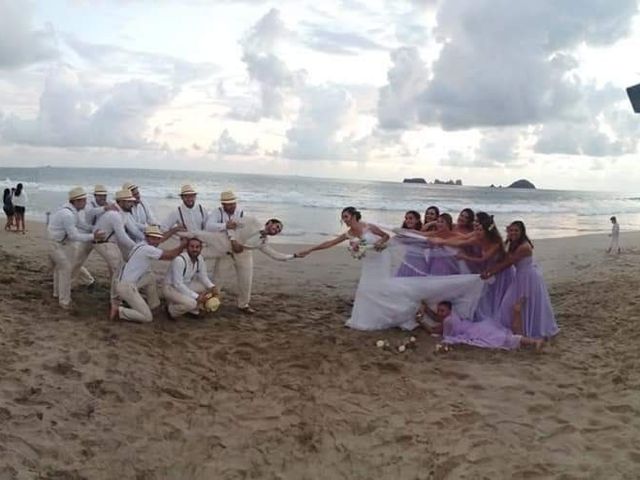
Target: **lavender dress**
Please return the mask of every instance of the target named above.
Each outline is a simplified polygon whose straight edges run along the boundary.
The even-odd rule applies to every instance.
[[[450,344],[465,344],[483,348],[511,350],[519,348],[521,339],[521,335],[515,335],[511,331],[496,323],[491,321],[473,322],[461,319],[456,313],[452,312],[443,322],[443,343]]]
[[[408,238],[395,237],[399,242],[407,247],[403,262],[396,273],[395,277],[409,277],[426,276],[428,271],[428,267],[425,255],[425,251],[427,247],[427,243],[423,240]]]
[[[473,317],[473,322],[488,321],[499,322],[499,314],[502,301],[508,289],[514,281],[515,277],[515,268],[510,266],[497,274],[486,282],[484,291]],[[479,271],[484,271],[494,266],[498,261],[497,256],[484,263],[477,263],[480,267]],[[507,326],[510,330],[511,325]]]
[[[427,266],[427,271],[428,275],[438,276],[464,274],[470,273],[466,263],[456,258],[457,250],[451,247],[441,246],[432,246],[426,250]]]
[[[516,271],[514,280],[506,291],[498,312],[498,319],[503,326],[510,329],[513,317],[513,307],[520,298],[525,297],[525,302],[522,309],[523,332],[525,336],[536,338],[552,337],[558,333],[559,329],[557,325],[547,289],[538,267],[534,263],[531,255],[520,260],[515,266]]]

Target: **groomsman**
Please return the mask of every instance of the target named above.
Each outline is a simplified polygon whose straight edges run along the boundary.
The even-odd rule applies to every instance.
[[[213,232],[226,232],[233,244],[235,234],[235,230],[239,222],[244,216],[243,210],[238,208],[237,203],[237,198],[233,191],[223,191],[220,196],[220,201],[221,205],[215,210],[210,213],[205,230]]]
[[[93,226],[101,215],[107,211],[110,207],[107,201],[107,197],[108,193],[106,187],[102,185],[95,185],[94,190],[94,199],[89,201],[87,206],[84,211],[85,221],[88,225]]]
[[[183,203],[175,209],[171,211],[168,217],[162,225],[164,232],[177,225],[184,228],[187,232],[192,232],[205,230],[208,216],[207,212],[200,203],[196,203],[197,193],[195,189],[190,185],[182,185],[180,195]]]
[[[104,232],[105,236],[103,240],[94,242],[94,247],[97,253],[104,259],[107,264],[109,271],[110,280],[113,281],[113,275],[118,272],[123,262],[123,252],[126,254],[132,250],[136,243],[128,234],[125,226],[136,229],[132,219],[129,213],[135,201],[135,199],[128,190],[122,190],[115,193],[116,206],[99,217],[93,229]]]
[[[110,313],[110,320],[122,319],[135,322],[148,323],[153,320],[153,310],[160,306],[160,299],[158,294],[156,280],[151,268],[152,260],[172,260],[182,252],[186,245],[186,241],[182,241],[179,246],[169,250],[163,250],[157,247],[164,239],[164,235],[157,226],[147,226],[144,231],[145,241],[136,244],[132,250],[126,262],[122,267],[118,276],[114,282],[114,290],[117,296],[116,300],[112,301]],[[145,290],[147,301],[140,295],[140,290]],[[127,303],[127,307],[120,305],[117,299]]]
[[[131,182],[127,182],[123,185],[122,190],[129,190],[135,198],[136,202],[132,210],[132,214],[140,230],[144,231],[145,227],[151,225],[157,225],[159,224],[147,202],[142,199],[140,194],[139,187]]]
[[[189,312],[193,314],[198,315],[206,300],[209,293],[216,293],[215,286],[208,276],[205,260],[201,254],[202,250],[202,240],[193,237],[188,240],[186,249],[172,261],[166,275],[163,291],[167,304],[168,312],[171,318],[175,319]]]
[[[71,281],[76,252],[75,242],[91,242],[95,240],[104,240],[104,233],[97,229],[93,234],[83,233],[78,230],[79,218],[79,212],[86,207],[87,195],[81,187],[76,187],[68,192],[68,202],[51,215],[47,229],[49,241],[49,256],[53,266],[53,296],[58,298],[59,303],[62,308],[67,310],[71,308]]]

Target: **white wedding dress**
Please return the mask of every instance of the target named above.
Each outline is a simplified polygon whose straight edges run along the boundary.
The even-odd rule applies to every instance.
[[[348,327],[359,330],[379,330],[398,327],[409,331],[418,326],[415,320],[415,314],[422,300],[427,300],[433,307],[438,301],[448,300],[454,304],[456,312],[465,318],[471,318],[483,291],[483,282],[477,274],[465,274],[438,276],[395,277],[396,273],[406,255],[407,248],[424,248],[418,245],[408,246],[400,241],[392,238],[383,251],[368,250],[362,260],[362,269],[351,317],[346,323]],[[370,246],[381,238],[374,234],[366,227],[361,238]],[[357,240],[351,237],[350,241]]]

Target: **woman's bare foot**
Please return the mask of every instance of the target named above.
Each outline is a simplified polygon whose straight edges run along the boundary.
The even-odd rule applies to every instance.
[[[514,314],[520,314],[522,311],[522,309],[526,302],[526,297],[523,296],[518,299],[514,304],[513,309]]]
[[[536,339],[533,341],[533,345],[536,352],[541,352],[544,346],[544,342],[545,343],[543,339]]]

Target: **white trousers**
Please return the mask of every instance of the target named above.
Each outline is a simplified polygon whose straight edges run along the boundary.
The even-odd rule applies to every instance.
[[[49,257],[51,261],[53,269],[53,296],[58,298],[60,306],[67,307],[71,304],[71,284],[72,262],[75,256],[75,245],[70,242],[63,243],[52,240],[49,240]]]
[[[115,298],[114,282],[113,284],[114,275],[118,274],[123,263],[124,263],[121,251],[115,242],[105,242],[96,244],[94,246],[95,251],[104,259],[108,267],[110,278],[109,277],[111,288],[111,297]]]
[[[181,292],[172,285],[166,283],[163,288],[163,295],[166,301],[169,313],[172,318],[177,318],[187,313],[187,312],[198,313],[198,307],[197,300]],[[187,285],[188,288],[197,293],[205,292],[207,289],[202,283],[196,280],[194,280]]]
[[[231,262],[235,270],[237,279],[237,305],[241,308],[248,306],[250,302],[252,285],[253,269],[253,254],[251,250],[246,250],[239,254],[227,255],[220,257],[215,257],[212,259],[213,267],[213,280],[218,288],[222,289],[222,269]]]
[[[160,304],[155,276],[150,271],[140,279],[137,285],[129,282],[114,281],[117,297],[126,302],[129,307],[119,306],[119,312],[120,319],[136,322],[145,323],[150,323],[153,319],[152,309],[157,308]],[[147,298],[146,302],[139,290],[143,290]]]
[[[82,285],[91,285],[95,280],[89,271],[83,266],[94,247],[93,242],[71,242],[74,246],[75,252],[74,252],[71,276],[72,280],[77,282]]]

